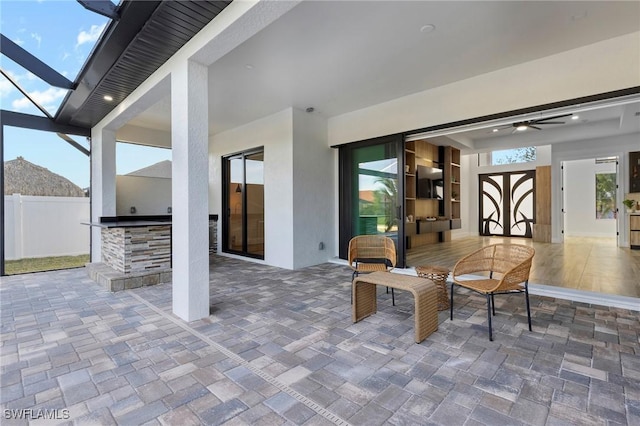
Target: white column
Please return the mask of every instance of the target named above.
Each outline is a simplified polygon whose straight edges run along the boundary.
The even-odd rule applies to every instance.
[[[95,128],[92,129],[91,144],[91,222],[99,222],[100,217],[105,216],[116,216],[116,142],[115,131]],[[92,235],[91,262],[101,262],[101,235],[100,228],[92,227],[91,230]]]
[[[192,61],[187,61],[176,66],[171,74],[171,120],[172,154],[172,273],[173,313],[186,321],[192,321],[209,316],[209,267],[208,244],[208,70],[206,66]]]

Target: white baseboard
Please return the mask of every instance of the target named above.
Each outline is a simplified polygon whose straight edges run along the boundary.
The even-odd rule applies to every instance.
[[[636,311],[640,311],[640,298],[601,293],[575,289],[538,284],[530,284],[529,289],[531,294],[556,298],[591,304],[596,305],[612,307]]]

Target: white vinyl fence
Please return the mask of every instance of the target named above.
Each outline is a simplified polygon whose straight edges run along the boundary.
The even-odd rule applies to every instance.
[[[11,260],[27,258],[88,254],[90,246],[90,233],[89,226],[80,223],[89,222],[90,214],[90,199],[86,197],[59,197],[25,196],[16,194],[4,196],[5,207],[5,260]]]

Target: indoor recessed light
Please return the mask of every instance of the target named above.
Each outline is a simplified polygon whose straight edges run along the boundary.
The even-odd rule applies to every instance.
[[[249,70],[254,69],[254,66],[251,64],[247,64],[246,63],[245,68]]]
[[[493,132],[494,132],[494,133],[499,131],[499,129],[495,128],[491,131]]]
[[[574,120],[578,120],[579,118],[579,116],[577,115],[572,115],[571,119]]]
[[[426,25],[425,25],[420,28],[420,32],[425,33],[429,33],[435,30],[436,26],[432,24],[428,24]]]
[[[103,98],[104,100],[109,102],[113,101],[113,97],[109,95],[105,95]]]

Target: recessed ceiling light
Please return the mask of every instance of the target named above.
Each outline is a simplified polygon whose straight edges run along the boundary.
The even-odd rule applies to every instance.
[[[254,66],[251,64],[247,64],[246,63],[245,68],[249,70],[254,69]]]
[[[491,131],[493,132],[494,132],[494,133],[499,131],[499,129],[495,128]]]
[[[113,101],[113,97],[109,95],[105,95],[103,98],[104,100],[109,102]]]
[[[420,32],[425,33],[429,33],[434,31],[436,27],[432,24],[428,24],[426,25],[425,25],[420,28]]]
[[[517,132],[518,131],[523,131],[527,130],[528,126],[524,124],[521,124],[516,127]]]

